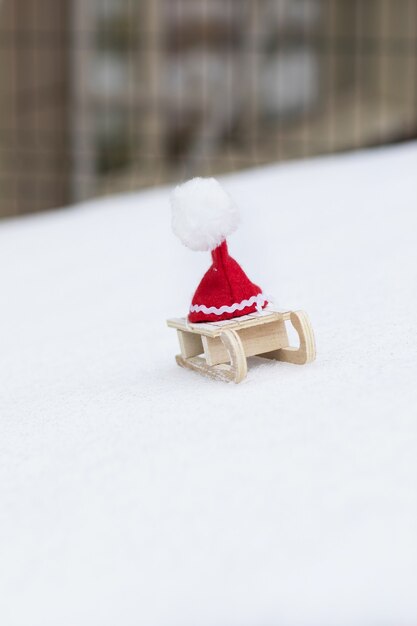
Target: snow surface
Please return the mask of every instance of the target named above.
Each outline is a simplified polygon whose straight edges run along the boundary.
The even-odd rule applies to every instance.
[[[307,310],[317,337],[318,360],[306,367],[252,360],[247,379],[238,386],[212,382],[175,366],[176,332],[165,327],[165,318],[185,314],[191,296],[209,261],[209,254],[187,251],[171,233],[168,188],[94,202],[69,210],[4,222],[0,226],[1,309],[0,342],[1,419],[0,424],[0,624],[6,626],[413,626],[417,623],[417,144],[259,169],[224,178],[223,183],[242,209],[243,223],[229,241],[230,251],[279,306]]]

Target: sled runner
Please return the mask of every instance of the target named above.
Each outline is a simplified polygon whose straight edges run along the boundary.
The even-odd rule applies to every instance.
[[[307,315],[302,311],[280,313],[269,308],[258,313],[254,313],[229,320],[209,323],[189,323],[186,318],[172,319],[167,320],[168,327],[177,329],[181,353],[175,357],[178,365],[196,371],[205,376],[218,380],[239,383],[247,376],[247,357],[255,356],[302,365],[314,360],[315,356],[314,334]],[[287,320],[291,322],[299,337],[299,348],[290,347],[286,325]]]

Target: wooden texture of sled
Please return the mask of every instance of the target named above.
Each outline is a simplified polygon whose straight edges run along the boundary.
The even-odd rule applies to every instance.
[[[244,379],[247,373],[247,357],[257,356],[301,365],[313,361],[316,353],[313,331],[307,316],[303,311],[288,312],[283,313],[266,309],[264,311],[220,322],[190,324],[186,318],[172,319],[167,320],[168,326],[177,330],[181,353],[175,357],[178,365],[198,372],[205,376],[218,380],[239,383]],[[287,321],[291,322],[299,337],[299,347],[290,347],[286,325]]]

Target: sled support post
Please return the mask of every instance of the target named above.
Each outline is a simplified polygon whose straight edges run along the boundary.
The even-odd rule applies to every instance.
[[[305,364],[315,359],[314,335],[307,315],[301,311],[283,313],[266,309],[264,311],[220,322],[189,324],[185,318],[167,320],[168,326],[177,329],[181,352],[176,358],[177,364],[185,368],[190,369],[215,380],[239,383],[247,376],[247,357],[254,356],[297,364]],[[291,322],[299,336],[300,344],[298,348],[290,346],[286,326],[287,321]]]
[[[300,344],[298,348],[289,346],[267,353],[260,355],[265,358],[275,359],[276,360],[301,365],[311,362],[315,359],[316,353],[314,335],[309,319],[305,312],[301,311],[284,313],[284,322],[290,320],[299,337]]]
[[[183,331],[178,329],[177,331],[182,357],[186,359],[187,358],[196,356],[202,354],[204,350],[203,348],[202,339],[201,335],[190,332]]]
[[[230,358],[230,372],[231,378],[236,384],[241,382],[247,376],[247,362],[241,341],[237,332],[233,330],[226,330],[221,334],[220,338],[228,353]]]

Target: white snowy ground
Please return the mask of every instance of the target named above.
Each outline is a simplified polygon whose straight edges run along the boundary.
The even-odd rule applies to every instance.
[[[254,360],[246,380],[238,386],[212,382],[175,366],[176,332],[165,327],[165,318],[186,313],[191,295],[209,262],[209,254],[190,252],[171,234],[167,189],[110,199],[43,216],[3,222],[0,226],[0,375],[1,395],[0,444],[0,624],[11,626],[416,626],[417,612],[417,144],[256,170],[224,178],[225,185],[243,209],[243,226],[229,241],[230,252],[280,307],[306,309],[317,335],[318,361],[306,367]]]

